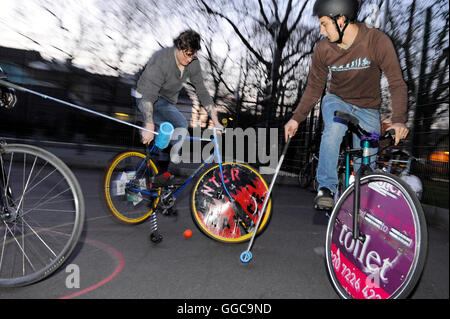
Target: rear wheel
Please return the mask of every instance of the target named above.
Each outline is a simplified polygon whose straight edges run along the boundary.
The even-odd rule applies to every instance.
[[[158,174],[156,166],[151,159],[146,160],[146,156],[139,152],[125,152],[115,157],[106,172],[104,182],[104,194],[106,204],[112,215],[118,220],[127,224],[136,224],[145,221],[153,213],[159,202],[161,192],[161,188],[152,189],[152,178]]]

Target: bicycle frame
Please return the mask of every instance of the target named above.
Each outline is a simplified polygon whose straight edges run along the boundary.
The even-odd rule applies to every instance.
[[[215,157],[219,165],[221,180],[222,184],[230,200],[231,201],[235,201],[229,192],[223,177],[222,159],[221,158],[218,139],[217,131],[221,129],[213,127],[213,138],[211,139],[190,137],[186,138],[194,141],[208,141],[214,143],[214,151],[186,180],[182,185],[170,189],[169,193],[163,194],[158,194],[154,192],[150,192],[136,188],[130,186],[130,190],[154,197],[165,197],[172,196],[176,197],[202,170],[205,166],[212,162]],[[158,147],[155,144],[147,153],[146,158],[142,162],[137,171],[138,173],[150,158],[152,154],[154,154],[158,151]]]
[[[359,231],[359,227],[358,223],[360,206],[360,179],[363,174],[372,171],[370,164],[370,154],[369,156],[370,141],[364,138],[368,137],[363,134],[362,145],[362,150],[357,153],[362,153],[362,165],[355,174],[354,188],[355,186],[353,209],[353,239],[365,240],[363,239]],[[349,160],[348,159],[347,166],[347,172],[349,167]],[[346,180],[348,181],[348,176],[346,176]]]
[[[349,129],[360,137],[361,141],[361,149],[352,149],[346,150],[346,158],[345,156],[346,164],[346,189],[349,185],[350,169],[350,156],[353,155],[362,159],[361,166],[355,174],[354,187],[353,218],[353,239],[364,241],[364,237],[360,234],[358,222],[360,206],[360,180],[362,175],[369,172],[373,172],[370,166],[370,154],[369,150],[372,142],[378,142],[381,136],[374,132],[367,132],[360,126],[357,119],[347,114],[337,111],[336,110],[334,120],[348,126]]]

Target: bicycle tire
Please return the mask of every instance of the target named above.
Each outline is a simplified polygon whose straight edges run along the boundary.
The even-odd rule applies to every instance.
[[[83,228],[85,211],[84,199],[81,188],[76,177],[66,164],[56,156],[38,147],[20,144],[8,144],[1,147],[2,151],[1,158],[3,167],[2,171],[4,184],[2,189],[8,189],[8,208],[9,214],[5,214],[4,205],[0,219],[0,287],[15,287],[28,285],[44,279],[53,273],[69,258],[77,244]]]
[[[103,193],[106,205],[109,211],[115,219],[125,224],[133,225],[141,223],[148,219],[155,210],[159,202],[159,197],[153,197],[132,191],[125,185],[129,182],[136,181],[137,187],[148,192],[153,191],[160,196],[161,188],[152,190],[148,178],[158,175],[157,167],[150,158],[145,166],[141,166],[146,157],[143,153],[131,151],[127,151],[116,156],[106,170],[103,186]],[[141,171],[137,172],[140,167]],[[135,178],[139,175],[138,179]]]
[[[312,163],[308,163],[302,167],[299,172],[298,178],[299,184],[301,188],[307,188],[311,183],[314,177],[313,177],[311,173],[312,169]]]
[[[247,241],[251,238],[259,216],[260,215],[255,208],[262,209],[263,204],[265,197],[268,192],[268,186],[262,177],[255,169],[248,165],[239,163],[223,163],[222,166],[226,185],[234,201],[230,202],[221,182],[219,164],[213,165],[206,169],[197,179],[192,190],[191,199],[191,214],[194,221],[199,230],[210,238],[223,243],[239,243]],[[271,215],[271,201],[270,197],[268,203],[259,227],[257,235],[261,234],[267,226]]]
[[[365,241],[354,240],[352,235],[354,184],[350,185],[341,196],[332,212],[327,229],[326,240],[326,267],[331,282],[339,296],[343,298],[384,299],[396,299],[408,297],[417,284],[423,270],[426,258],[428,241],[427,228],[423,210],[417,197],[407,184],[397,177],[392,175],[377,172],[369,174],[361,178],[361,202],[359,220],[360,233],[364,235]]]

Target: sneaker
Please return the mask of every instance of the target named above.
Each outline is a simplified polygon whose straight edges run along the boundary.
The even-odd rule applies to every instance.
[[[327,188],[322,188],[318,191],[317,195],[314,200],[314,208],[320,210],[330,210],[333,208],[334,204],[334,193],[332,192]]]
[[[167,172],[165,172],[154,177],[153,181],[152,183],[153,187],[162,187],[172,185],[174,181],[175,176],[170,173],[166,171]]]

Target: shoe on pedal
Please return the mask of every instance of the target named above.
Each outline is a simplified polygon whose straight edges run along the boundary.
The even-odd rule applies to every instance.
[[[332,192],[327,188],[322,188],[318,191],[317,195],[314,200],[314,208],[320,210],[332,210],[332,209],[334,205],[334,193]]]
[[[166,171],[167,172],[165,172],[154,177],[153,181],[152,183],[153,187],[160,187],[169,186],[173,184],[175,177],[174,175]]]

